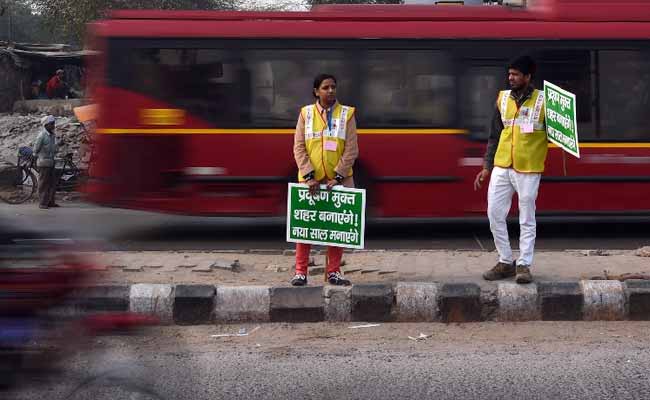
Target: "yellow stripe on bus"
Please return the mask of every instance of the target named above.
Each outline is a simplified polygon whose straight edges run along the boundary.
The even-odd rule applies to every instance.
[[[143,134],[162,135],[175,134],[179,135],[188,134],[217,134],[240,135],[261,135],[294,134],[295,129],[194,129],[178,128],[180,129],[167,128],[161,129],[151,128],[119,129],[109,128],[107,129],[98,129],[97,132],[101,134],[113,135],[124,134]],[[358,129],[358,133],[362,135],[464,135],[469,133],[464,129],[420,129],[408,128],[410,129]],[[650,143],[642,142],[601,142],[597,143],[580,143],[579,148],[650,148]],[[549,143],[549,148],[559,148],[556,144]]]
[[[615,142],[600,142],[598,143],[579,143],[579,148],[650,148],[650,143],[637,143],[631,142],[627,143]],[[558,148],[560,147],[552,143],[549,143],[549,148]]]
[[[200,134],[294,134],[295,129],[184,129],[186,128],[172,129],[168,128],[160,129],[153,128],[119,129],[107,128],[109,129],[98,129],[98,133],[103,134]],[[358,133],[363,135],[367,134],[376,135],[393,135],[404,134],[411,135],[415,134],[424,135],[454,135],[467,134],[469,131],[462,129],[358,129]]]
[[[291,129],[171,129],[167,128],[163,129],[116,129],[111,128],[107,129],[98,129],[97,132],[101,134],[154,134],[158,135],[165,134],[293,134],[295,130]]]

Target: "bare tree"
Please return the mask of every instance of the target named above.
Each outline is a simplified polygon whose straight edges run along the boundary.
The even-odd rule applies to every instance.
[[[197,10],[234,9],[235,0],[30,0],[35,9],[44,17],[50,27],[65,34],[74,36],[80,40],[83,36],[86,23],[105,16],[107,11],[115,9],[190,9]]]
[[[404,2],[401,0],[308,0],[308,3],[313,6],[313,5],[328,4],[401,4]]]

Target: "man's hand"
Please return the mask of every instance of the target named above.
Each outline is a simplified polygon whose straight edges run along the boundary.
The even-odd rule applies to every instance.
[[[327,185],[327,190],[331,190],[333,187],[341,184],[338,180],[334,179],[330,179],[332,180],[328,180]]]
[[[491,172],[487,169],[482,169],[477,175],[474,182],[474,189],[475,191],[479,190],[482,186],[483,182],[489,177],[490,173]]]
[[[309,192],[312,196],[317,194],[319,192],[320,186],[319,181],[318,181],[315,179],[311,179],[306,182],[309,188]]]

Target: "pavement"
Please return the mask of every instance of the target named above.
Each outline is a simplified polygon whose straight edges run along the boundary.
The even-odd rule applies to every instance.
[[[97,281],[108,284],[128,284],[145,283],[168,284],[205,284],[229,286],[255,285],[288,286],[294,271],[295,251],[290,249],[252,249],[247,251],[235,250],[193,251],[120,251],[88,252],[87,256],[94,260],[97,267]],[[368,250],[364,251],[349,251],[344,254],[342,270],[353,283],[392,283],[401,281],[416,282],[465,282],[482,283],[481,273],[492,267],[497,261],[496,252],[467,250]],[[596,249],[553,251],[537,251],[532,271],[537,281],[575,281],[594,278],[603,279],[628,273],[650,274],[650,247],[644,250],[610,250]],[[312,253],[309,277],[311,285],[324,285],[325,249],[316,249]]]
[[[8,400],[49,399],[105,400],[156,399],[166,400],[263,399],[375,399],[379,400],[406,399],[523,399],[586,399],[647,399],[650,388],[650,343],[648,322],[530,322],[517,324],[489,323],[461,324],[410,323],[386,324],[367,328],[351,329],[352,323],[282,324],[249,324],[214,326],[155,328],[141,336],[119,336],[99,338],[95,343],[93,352],[77,354],[64,363],[65,375],[36,385],[32,380],[20,390],[3,397]],[[135,389],[145,389],[158,393],[159,397],[139,396]],[[237,333],[246,331],[246,336],[213,336]],[[67,397],[67,393],[82,386],[75,396]],[[108,377],[115,377],[111,386],[104,386]]]
[[[495,264],[497,256],[477,235],[472,238],[476,248],[455,247],[448,242],[446,249],[418,248],[345,251],[343,271],[354,284],[349,288],[332,287],[324,282],[325,249],[317,247],[313,250],[309,285],[303,289],[290,287],[295,255],[292,245],[252,247],[257,241],[247,242],[246,248],[202,250],[119,251],[111,248],[112,239],[105,237],[106,232],[120,233],[119,224],[129,216],[136,216],[151,224],[150,215],[126,210],[105,209],[84,205],[76,207],[67,204],[62,209],[38,211],[28,205],[15,208],[13,221],[24,222],[29,228],[58,222],[77,229],[73,240],[84,244],[83,252],[93,266],[95,273],[93,284],[56,312],[81,313],[89,311],[130,311],[155,315],[165,324],[209,324],[221,322],[415,321],[471,322],[478,321],[583,320],[650,320],[650,247],[628,247],[648,243],[645,237],[635,237],[622,248],[600,248],[538,249],[532,271],[536,281],[529,285],[517,285],[511,280],[487,283],[481,279],[481,273]],[[110,221],[111,228],[98,237],[87,235],[96,225],[101,232],[102,221]],[[173,237],[183,237],[183,232],[170,222],[166,227]],[[237,224],[244,237],[252,226],[238,220]],[[190,222],[200,227],[209,222],[196,217]],[[268,223],[276,230],[277,221]],[[175,216],[180,221],[187,221],[185,217]]]

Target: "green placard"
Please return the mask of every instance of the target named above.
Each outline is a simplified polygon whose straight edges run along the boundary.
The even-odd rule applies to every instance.
[[[576,157],[580,158],[577,127],[576,108],[576,98],[574,94],[563,89],[558,86],[544,80],[544,93],[546,116],[545,114],[547,136],[550,141]]]
[[[340,186],[334,187],[331,191],[327,191],[325,185],[321,185],[321,189],[319,193],[313,196],[309,193],[308,186],[303,184],[290,183],[288,190],[287,241],[291,242],[333,246],[358,249],[364,249],[365,217],[366,194],[364,189],[347,188]]]

